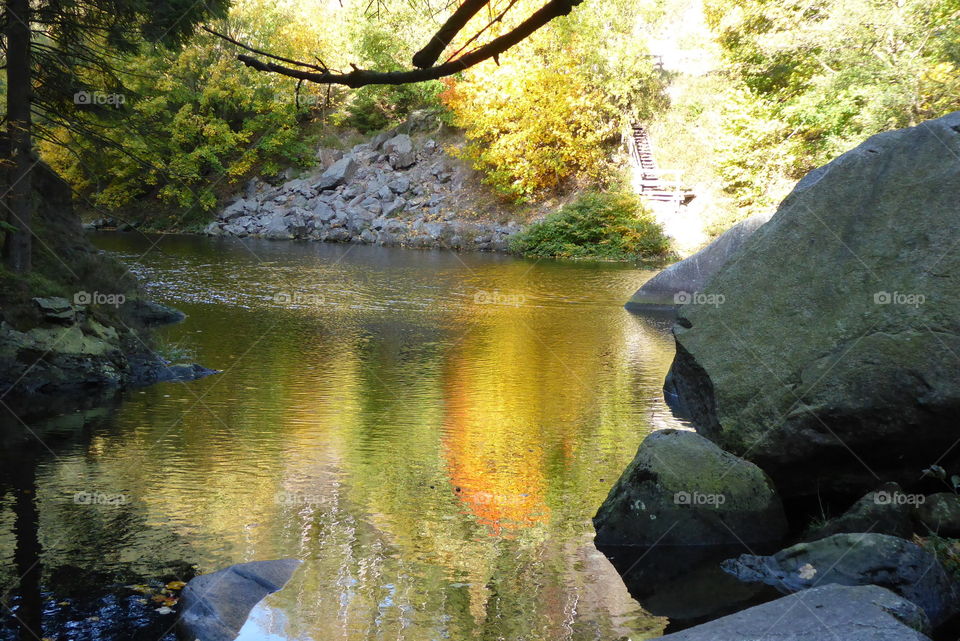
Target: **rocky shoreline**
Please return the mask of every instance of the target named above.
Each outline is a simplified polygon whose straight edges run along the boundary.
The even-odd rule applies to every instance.
[[[270,239],[294,239],[404,247],[503,252],[508,250],[510,237],[521,229],[515,222],[502,223],[469,213],[472,204],[464,199],[464,187],[471,171],[447,154],[435,139],[391,131],[380,134],[368,142],[356,145],[348,152],[326,149],[317,151],[317,167],[276,187],[260,179],[250,180],[242,194],[222,210],[204,230],[210,236],[258,237]]]
[[[956,416],[960,415],[960,344],[960,262],[956,194],[960,192],[960,111],[919,126],[878,135],[803,178],[768,223],[735,231],[639,290],[630,308],[678,308],[673,330],[677,350],[663,393],[674,412],[696,430],[663,430],[648,436],[594,518],[597,545],[621,572],[630,591],[650,613],[670,617],[667,640],[739,641],[745,638],[809,641],[826,639],[899,641],[957,637],[960,620],[960,462]],[[692,608],[690,589],[701,595]]]

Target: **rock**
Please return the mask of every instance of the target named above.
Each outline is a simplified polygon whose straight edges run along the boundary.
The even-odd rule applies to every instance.
[[[622,545],[640,546],[709,545],[745,544],[780,540],[786,532],[786,522],[781,503],[768,478],[758,467],[725,451],[693,432],[669,429],[652,432],[642,442],[634,459],[614,486],[593,520],[596,531],[595,543],[599,546]]]
[[[395,134],[391,131],[384,131],[379,133],[370,141],[370,145],[373,150],[379,150],[387,140],[391,139]]]
[[[198,364],[181,364],[177,363],[158,367],[155,375],[151,377],[150,383],[161,382],[187,382],[200,379],[212,375],[220,373],[222,370],[215,370],[204,367]]]
[[[337,161],[326,170],[312,186],[315,191],[322,191],[330,189],[346,183],[355,174],[358,165],[352,156],[348,155]]]
[[[294,237],[289,228],[289,223],[287,219],[278,212],[264,220],[260,233],[264,238],[275,240],[280,240],[293,239]]]
[[[953,493],[938,493],[926,497],[924,501],[915,510],[916,519],[924,529],[922,533],[932,532],[944,537],[960,538],[960,496]]]
[[[295,559],[252,562],[234,565],[222,570],[193,578],[182,591],[182,607],[178,625],[183,638],[202,641],[233,641],[246,621],[252,608],[266,596],[279,590],[286,584],[301,562]]]
[[[631,311],[655,311],[674,308],[679,305],[683,304],[695,294],[703,291],[710,278],[733,256],[740,250],[746,240],[770,218],[771,213],[756,215],[738,223],[719,236],[704,248],[685,259],[673,264],[656,274],[640,287],[624,307]]]
[[[930,627],[922,610],[912,603],[883,588],[875,586],[849,587],[832,585],[808,590],[748,609],[699,626],[658,638],[666,641],[930,641],[924,634]]]
[[[906,494],[898,483],[886,483],[876,491],[867,494],[859,500],[843,514],[811,532],[805,540],[816,540],[840,533],[862,533],[869,532],[890,535],[908,539],[913,533],[912,515],[914,503],[923,499],[922,495]]]
[[[336,215],[334,209],[327,204],[319,201],[313,208],[313,214],[316,218],[316,219],[325,224],[330,222]]]
[[[138,322],[145,326],[154,327],[178,323],[184,321],[186,316],[183,312],[172,307],[148,300],[138,298],[131,302],[124,308],[136,318]]]
[[[371,244],[375,243],[377,239],[377,235],[373,231],[369,229],[364,229],[359,235],[359,239],[361,243],[367,244]]]
[[[223,229],[221,225],[218,221],[213,221],[206,226],[203,231],[204,235],[214,236],[218,236],[223,234]]]
[[[401,177],[390,182],[388,186],[394,194],[401,195],[409,191],[411,186],[409,178]]]
[[[933,555],[910,541],[887,535],[866,533],[862,534],[838,534],[814,542],[797,544],[770,556],[741,555],[722,564],[723,569],[743,581],[766,583],[786,594],[829,584],[853,586],[877,585],[888,589],[909,600],[924,610],[932,625],[936,627],[958,612],[958,591],[953,581]]]
[[[324,148],[319,148],[315,157],[321,170],[326,170],[336,162],[343,158],[343,152],[339,150]]]
[[[77,320],[77,314],[78,310],[65,298],[59,297],[37,297],[32,299],[39,311],[45,322],[63,325],[69,325],[73,323]]]
[[[249,213],[256,210],[256,202],[252,203],[244,198],[240,198],[235,201],[224,209],[220,214],[219,218],[224,221],[229,221]]]
[[[383,148],[388,157],[389,164],[396,170],[405,169],[416,163],[416,156],[410,136],[406,134],[399,134],[384,143]]]
[[[724,296],[723,304],[688,304],[680,308],[674,330],[677,348],[664,393],[674,411],[726,450],[749,457],[773,477],[782,496],[857,495],[874,488],[877,477],[905,484],[916,480],[917,472],[950,451],[940,464],[949,469],[960,466],[960,448],[951,448],[960,435],[960,386],[960,275],[956,194],[960,192],[960,116],[959,112],[911,128],[879,134],[802,179],[768,223],[746,241],[735,261],[725,264],[702,291],[706,301]]]
[[[381,208],[381,212],[383,216],[388,217],[403,209],[405,203],[400,199],[398,198],[388,202],[384,202]]]

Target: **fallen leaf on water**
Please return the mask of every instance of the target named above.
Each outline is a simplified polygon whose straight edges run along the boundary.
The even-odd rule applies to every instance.
[[[155,610],[160,614],[164,615],[172,613],[173,610],[169,607],[165,606],[158,608]]]
[[[87,621],[94,622],[96,622],[100,620],[101,619],[97,616],[92,616],[87,618]]]
[[[130,589],[136,592],[143,594],[151,594],[153,591],[153,589],[146,585],[142,584],[137,584],[133,585],[126,586]]]
[[[178,581],[172,581],[167,583],[165,587],[171,590],[180,590],[186,586],[186,582],[181,581],[177,580]]]
[[[799,572],[798,573],[800,578],[805,580],[809,580],[813,578],[817,572],[817,571],[811,564],[807,563],[799,568]]]
[[[70,604],[70,602],[65,600],[65,601],[58,602],[57,605],[62,607],[69,606]]]

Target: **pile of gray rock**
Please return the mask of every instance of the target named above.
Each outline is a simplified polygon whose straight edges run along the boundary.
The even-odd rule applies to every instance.
[[[509,237],[521,229],[516,225],[466,217],[463,194],[468,172],[445,153],[434,139],[417,142],[406,133],[386,132],[345,152],[329,149],[319,149],[316,169],[275,187],[255,178],[248,184],[244,194],[227,206],[205,230],[208,235],[241,237],[250,236],[272,239],[298,239],[425,248],[430,247],[484,251],[507,251]]]

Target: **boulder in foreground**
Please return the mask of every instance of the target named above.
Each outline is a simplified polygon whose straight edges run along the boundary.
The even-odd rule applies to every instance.
[[[958,593],[953,581],[933,555],[914,543],[893,536],[878,534],[838,534],[815,542],[798,544],[770,556],[743,555],[723,563],[723,569],[747,582],[763,582],[785,593],[796,592],[830,584],[853,586],[873,584],[886,588],[909,600],[923,609],[932,625],[937,626],[958,612]]]
[[[706,303],[681,306],[674,329],[677,351],[664,391],[675,412],[695,423],[697,430],[731,452],[750,458],[772,476],[782,496],[859,495],[875,487],[878,479],[914,483],[920,470],[951,452],[940,464],[949,469],[960,464],[960,449],[951,448],[960,436],[960,358],[960,225],[960,111],[916,127],[879,134],[802,179],[771,220],[746,241],[736,260],[724,265],[704,289]]]
[[[637,312],[671,310],[702,292],[710,279],[742,247],[746,240],[770,218],[770,214],[757,214],[733,226],[696,253],[662,270],[641,286],[625,305],[626,310]]]
[[[883,588],[875,586],[848,587],[832,585],[808,590],[748,609],[684,631],[660,637],[662,641],[800,641],[930,641],[924,633],[929,626],[923,611],[911,602]]]
[[[266,596],[281,589],[288,581],[301,562],[295,558],[237,564],[210,574],[198,576],[188,582],[182,593],[182,610],[178,624],[181,637],[190,641],[234,641],[247,619],[252,608]]]
[[[627,545],[632,546],[685,546],[737,545],[781,540],[786,531],[786,523],[781,503],[768,477],[755,465],[722,450],[710,441],[691,431],[668,429],[653,432],[642,442],[634,459],[612,489],[594,519],[597,546]]]

